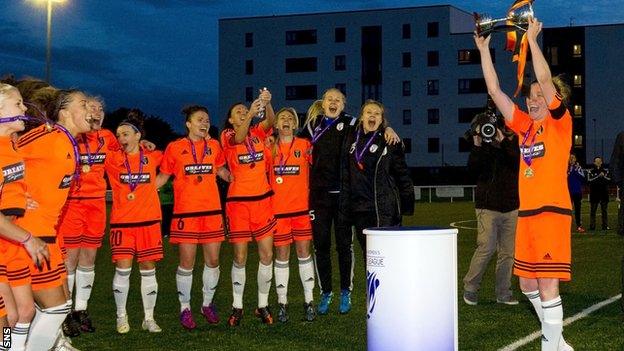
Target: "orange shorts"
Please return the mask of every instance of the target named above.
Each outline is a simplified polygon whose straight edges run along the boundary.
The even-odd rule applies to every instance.
[[[0,298],[0,318],[2,318],[6,316],[7,314],[5,308],[5,304],[3,299],[1,295]]]
[[[59,220],[57,231],[63,238],[63,243],[62,248],[79,248],[83,247],[94,248],[100,248],[106,227],[106,204],[104,198],[82,198],[80,199],[69,199],[66,203],[62,215]]]
[[[548,212],[525,217],[518,217],[515,245],[514,274],[520,277],[529,278],[557,278],[564,281],[571,281],[571,223],[572,217],[568,215]]]
[[[136,256],[137,262],[150,261],[158,261],[163,258],[163,251],[160,220],[156,221],[144,222],[139,225],[130,223],[128,224],[111,224],[110,231],[110,242],[112,253],[112,261],[115,262],[122,259],[132,259]]]
[[[219,210],[200,213],[173,214],[170,230],[170,243],[175,244],[181,243],[200,244],[215,242],[221,242],[225,240],[225,235],[223,223],[222,212]]]
[[[275,234],[275,230],[276,222],[273,215],[271,197],[268,197],[263,199],[255,201],[234,201],[226,203],[226,208],[227,224],[229,239],[230,243],[245,242],[251,242],[252,238],[258,241]]]
[[[28,252],[24,249],[22,245],[4,239],[0,239],[0,254],[4,262],[6,276],[11,286],[18,286],[31,284],[31,267],[32,261]]]
[[[62,285],[63,281],[68,277],[60,248],[54,237],[39,237],[43,240],[48,243],[48,249],[50,253],[50,260],[41,264],[41,270],[31,261],[30,266],[32,283],[31,283],[33,292],[57,287]]]
[[[276,214],[275,217],[277,222],[276,229],[276,233],[274,236],[274,246],[283,246],[291,244],[294,241],[301,241],[312,240],[312,234],[311,219],[308,210],[299,212],[286,214]]]

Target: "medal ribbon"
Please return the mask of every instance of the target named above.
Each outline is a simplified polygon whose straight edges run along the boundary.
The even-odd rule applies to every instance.
[[[89,166],[93,165],[94,161],[91,156],[89,144],[87,138],[85,134],[82,134],[82,141],[85,145],[86,150],[87,154],[87,162]],[[98,146],[94,154],[100,153],[99,152],[104,145],[104,139],[99,137],[99,132],[96,132],[96,136],[98,140]]]
[[[524,152],[523,152],[522,156],[523,160],[528,167],[530,167],[532,163],[532,158],[533,158],[532,154],[533,148],[535,144],[535,140],[537,135],[537,131],[533,136],[531,142],[531,144],[528,151],[529,151],[527,156]],[[524,151],[525,149],[526,151],[526,142],[533,128],[533,124],[532,122],[528,130],[525,134],[521,145]]]
[[[314,130],[311,142],[313,144],[315,144],[322,135],[340,118],[338,117],[334,118],[332,121],[323,128],[320,127],[326,122],[327,117],[323,116],[323,120],[319,124]]]
[[[132,176],[131,169],[128,158],[128,154],[124,152],[125,158],[125,164],[128,174],[128,183],[130,188],[131,194],[138,186],[139,182],[142,175],[143,167],[143,150],[144,149],[140,148],[139,157],[139,172],[136,181],[133,181]]]
[[[194,147],[194,142],[189,138],[186,139],[188,140],[190,145],[193,158],[195,164],[203,164],[203,161],[205,156],[208,152],[207,142],[205,138],[204,137],[203,153],[201,158],[198,163],[195,146]]]
[[[244,139],[244,144],[248,152],[251,157],[251,162],[253,165],[256,161],[256,157],[257,153],[253,144],[253,141],[250,140],[249,136],[246,136],[245,141]]]
[[[285,160],[283,155],[281,151],[281,143],[279,139],[278,140],[278,150],[280,154],[279,165],[278,171],[278,175],[283,175],[286,164],[291,154],[291,151],[295,141],[294,137],[289,147],[287,156]]]
[[[74,180],[78,181],[79,177],[79,163],[80,155],[78,146],[78,142],[76,140],[66,128],[59,124],[55,124],[54,127],[55,127],[63,132],[68,138],[72,145],[72,146],[74,153],[74,161],[75,165],[74,176]]]
[[[355,157],[358,164],[358,165],[362,165],[362,163],[363,155],[377,135],[379,131],[375,131],[369,139],[364,145],[363,149],[359,153],[358,150],[358,144],[360,137],[363,133],[362,129],[359,129],[356,137],[355,144]]]

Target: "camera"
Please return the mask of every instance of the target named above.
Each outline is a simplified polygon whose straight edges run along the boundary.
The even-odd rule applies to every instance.
[[[487,143],[491,143],[494,139],[496,135],[498,129],[503,129],[504,125],[501,119],[496,115],[494,111],[487,111],[483,112],[476,115],[471,122],[470,129],[466,132],[464,136],[466,140],[471,141],[473,136],[480,136],[483,142]]]

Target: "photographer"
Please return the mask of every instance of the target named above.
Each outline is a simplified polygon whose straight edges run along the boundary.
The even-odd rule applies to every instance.
[[[588,181],[590,189],[590,230],[595,230],[596,220],[596,213],[598,205],[600,204],[602,221],[602,230],[609,230],[607,214],[607,207],[609,199],[608,187],[611,180],[609,169],[603,167],[603,163],[602,158],[598,156],[594,158],[594,164],[588,173]]]
[[[470,305],[478,305],[478,292],[483,275],[494,252],[498,250],[495,285],[497,302],[508,305],[515,305],[519,302],[512,296],[511,279],[515,241],[515,233],[519,203],[518,190],[519,149],[517,136],[506,128],[500,119],[496,118],[492,108],[488,111],[474,117],[468,137],[472,139],[473,145],[468,162],[469,171],[477,176],[476,199],[475,207],[478,231],[477,238],[477,247],[472,258],[469,270],[464,278],[464,301]]]

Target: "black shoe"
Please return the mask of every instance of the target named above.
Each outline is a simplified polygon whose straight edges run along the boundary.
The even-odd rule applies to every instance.
[[[80,335],[80,323],[76,320],[73,317],[73,313],[69,313],[66,317],[62,324],[62,330],[65,336],[70,337],[76,337]]]
[[[264,324],[273,324],[273,317],[270,310],[269,311],[269,306],[265,306],[267,307],[257,308],[255,311],[255,316],[259,318]]]
[[[309,303],[305,303],[303,304],[304,310],[305,321],[311,322],[315,320],[316,318],[316,310],[314,306],[312,301]]]
[[[284,323],[286,323],[289,319],[288,312],[287,314],[287,309],[288,305],[286,304],[280,304],[282,303],[278,304],[279,308],[278,313],[278,321]]]
[[[93,327],[92,322],[86,310],[81,310],[83,311],[75,311],[72,313],[74,320],[75,320],[79,323],[81,332],[86,332],[91,333],[95,332],[95,328]]]
[[[228,325],[233,327],[235,326],[239,326],[243,316],[243,309],[233,308],[230,316],[227,321]]]

